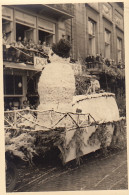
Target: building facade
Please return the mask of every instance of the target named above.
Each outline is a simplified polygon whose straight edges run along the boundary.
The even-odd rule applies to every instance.
[[[117,64],[120,60],[124,63],[124,13],[123,4],[119,3],[87,3],[85,4],[74,4],[74,18],[72,19],[73,23],[73,56],[77,59],[78,59],[80,55],[83,59],[84,58],[88,55],[94,55],[99,54],[101,53],[104,58],[113,59]]]
[[[2,27],[3,37],[5,33],[7,36],[7,42],[8,40],[7,46],[14,42],[16,43],[20,37],[22,42],[26,36],[26,40],[32,40],[33,43],[38,44],[39,39],[41,43],[46,42],[50,46],[54,43],[58,42],[62,38],[67,37],[70,41],[71,31],[71,25],[69,29],[69,21],[73,16],[71,13],[71,6],[64,4],[64,6],[52,5],[43,5],[20,5],[2,6]],[[34,64],[29,64],[14,62],[12,59],[11,61],[7,59],[3,61],[4,69],[4,97],[5,103],[9,104],[13,102],[17,107],[21,107],[21,106],[27,95],[29,95],[29,99],[32,101],[36,98],[37,94],[37,85],[39,77],[41,70],[37,69]],[[68,20],[68,22],[65,21]]]
[[[92,3],[60,4],[50,4],[42,5],[44,4],[22,5],[10,5],[2,6],[2,29],[3,35],[6,34],[8,38],[8,44],[19,41],[18,40],[20,36],[23,41],[25,37],[29,40],[33,40],[31,41],[37,45],[40,39],[41,43],[45,42],[51,46],[54,43],[58,42],[62,38],[69,40],[71,44],[71,57],[75,60],[83,59],[84,62],[88,55],[93,56],[100,54],[106,59],[110,59],[114,60],[116,65],[120,62],[124,62],[124,12],[123,3],[105,3]],[[37,96],[37,85],[39,77],[41,70],[37,69],[34,64],[30,64],[20,63],[12,61],[5,60],[3,61],[4,69],[4,95],[5,101],[8,104],[13,101],[13,103],[19,107],[26,98],[28,93],[31,101]]]

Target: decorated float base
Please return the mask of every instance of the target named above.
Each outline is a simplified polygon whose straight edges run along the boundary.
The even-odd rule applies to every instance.
[[[39,126],[36,129],[40,130],[44,123],[45,128],[47,126],[46,130],[57,128],[64,128],[64,133],[60,136],[63,137],[63,142],[57,147],[61,150],[62,158],[63,163],[66,163],[74,159],[77,159],[82,156],[95,151],[103,147],[104,148],[109,147],[112,142],[115,127],[114,122],[120,121],[119,115],[119,111],[115,99],[115,95],[111,93],[99,93],[101,94],[84,95],[78,96],[74,96],[72,106],[65,104],[67,111],[63,113],[60,108],[61,108],[62,104],[59,104],[55,109],[51,110],[51,115],[49,110],[39,114],[38,119],[41,118],[38,122]],[[50,107],[51,109],[51,104]]]
[[[75,159],[78,159],[82,156],[95,151],[101,148],[105,148],[109,146],[113,143],[116,143],[120,138],[124,140],[123,132],[125,132],[125,118],[119,118],[119,111],[115,99],[114,94],[108,93],[102,93],[100,94],[94,94],[86,96],[75,96],[72,106],[72,113],[70,108],[70,112],[61,112],[57,109],[61,107],[60,106],[55,110],[29,110],[25,110],[25,115],[23,110],[19,111],[18,110],[13,113],[9,112],[9,119],[7,116],[5,117],[7,126],[7,131],[10,127],[10,129],[18,129],[22,132],[26,132],[32,135],[37,144],[36,147],[43,151],[44,153],[54,147],[58,147],[61,153],[62,162],[65,163]],[[11,124],[10,118],[11,114],[16,121]],[[38,120],[40,116],[40,122]],[[4,114],[8,114],[7,112]]]
[[[65,148],[63,156],[63,162],[66,163],[74,159],[78,159],[80,157],[89,153],[94,152],[102,147],[103,143],[103,139],[107,138],[106,139],[104,142],[104,147],[106,147],[110,146],[112,139],[114,128],[115,127],[111,124],[106,124],[103,126],[103,134],[101,129],[102,127],[97,125],[90,126],[82,129],[77,129],[72,131],[66,132],[66,134],[65,141],[66,139],[65,145],[66,143]],[[109,135],[108,136],[108,137],[105,136]]]
[[[73,99],[73,112],[80,112],[77,119],[75,115],[73,115],[74,120],[77,121],[78,128],[75,130],[70,131],[66,131],[65,141],[65,153],[63,161],[66,163],[67,162],[79,157],[95,151],[101,148],[102,147],[107,147],[111,144],[114,131],[114,128],[113,121],[118,121],[119,119],[119,112],[114,96],[114,94],[110,93],[103,93],[99,94],[96,94],[79,96],[75,96]]]

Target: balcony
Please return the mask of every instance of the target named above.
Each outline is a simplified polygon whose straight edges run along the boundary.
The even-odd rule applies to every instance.
[[[52,9],[53,10],[58,11],[56,12],[60,12],[60,15],[62,13],[66,19],[72,18],[73,17],[73,13],[74,7],[72,4],[68,3],[69,4],[50,4],[44,5]]]
[[[37,13],[35,14],[39,14],[42,15],[46,17],[53,18],[57,20],[60,18],[63,18],[65,20],[73,18],[73,8],[72,4],[67,4],[63,6],[63,4],[33,4],[29,5],[31,4],[27,4],[25,5],[20,5],[20,8],[35,12]],[[19,5],[15,5],[16,9],[18,7],[19,9]]]
[[[42,70],[45,64],[47,63],[48,59],[48,53],[47,53],[50,48],[48,47],[45,49],[42,48],[42,45],[37,45],[31,44],[33,45],[23,46],[21,43],[21,47],[16,45],[16,43],[13,43],[9,45],[5,44],[3,44],[3,55],[4,67],[17,69],[34,70],[38,70],[36,69]]]
[[[36,45],[32,43],[25,46],[19,47],[13,43],[9,45],[3,44],[3,55],[4,67],[7,68],[20,69],[27,70],[42,71],[46,64],[50,62],[48,54],[50,50],[50,47],[48,46]],[[85,61],[78,63],[74,61],[76,60],[71,59],[70,62],[72,63],[70,63],[75,75],[77,75],[98,74],[102,72],[110,73],[115,76],[117,71],[119,75],[123,77],[124,73],[124,66],[121,62],[117,64],[112,60],[105,59],[98,55],[96,57],[94,56],[90,56],[86,57]]]

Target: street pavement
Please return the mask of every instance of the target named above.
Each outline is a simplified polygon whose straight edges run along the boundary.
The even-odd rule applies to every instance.
[[[62,164],[55,161],[57,160],[48,163],[48,164],[44,165],[43,162],[38,163],[38,165],[31,167],[21,166],[18,171],[19,171],[19,175],[16,187],[13,192],[30,192],[53,191],[71,191],[102,190],[119,190],[123,189],[124,190],[128,189],[127,161],[127,153],[126,149],[122,150],[118,150],[110,151],[105,157],[101,152],[97,152],[87,155],[82,158],[82,163],[78,166],[75,161],[73,161],[64,166],[60,165]]]

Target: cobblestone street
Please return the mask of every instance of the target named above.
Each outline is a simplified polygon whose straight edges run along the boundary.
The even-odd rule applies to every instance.
[[[127,162],[127,153],[126,149],[121,151],[114,151],[110,152],[106,157],[102,155],[97,152],[83,157],[83,161],[80,166],[76,165],[75,161],[68,164],[63,167],[60,163],[53,165],[55,163],[48,163],[51,165],[43,166],[40,164],[34,168],[30,168],[23,166],[19,169],[19,178],[16,187],[14,191],[17,192],[24,192],[53,191],[60,191],[93,190],[113,190],[128,189]]]

